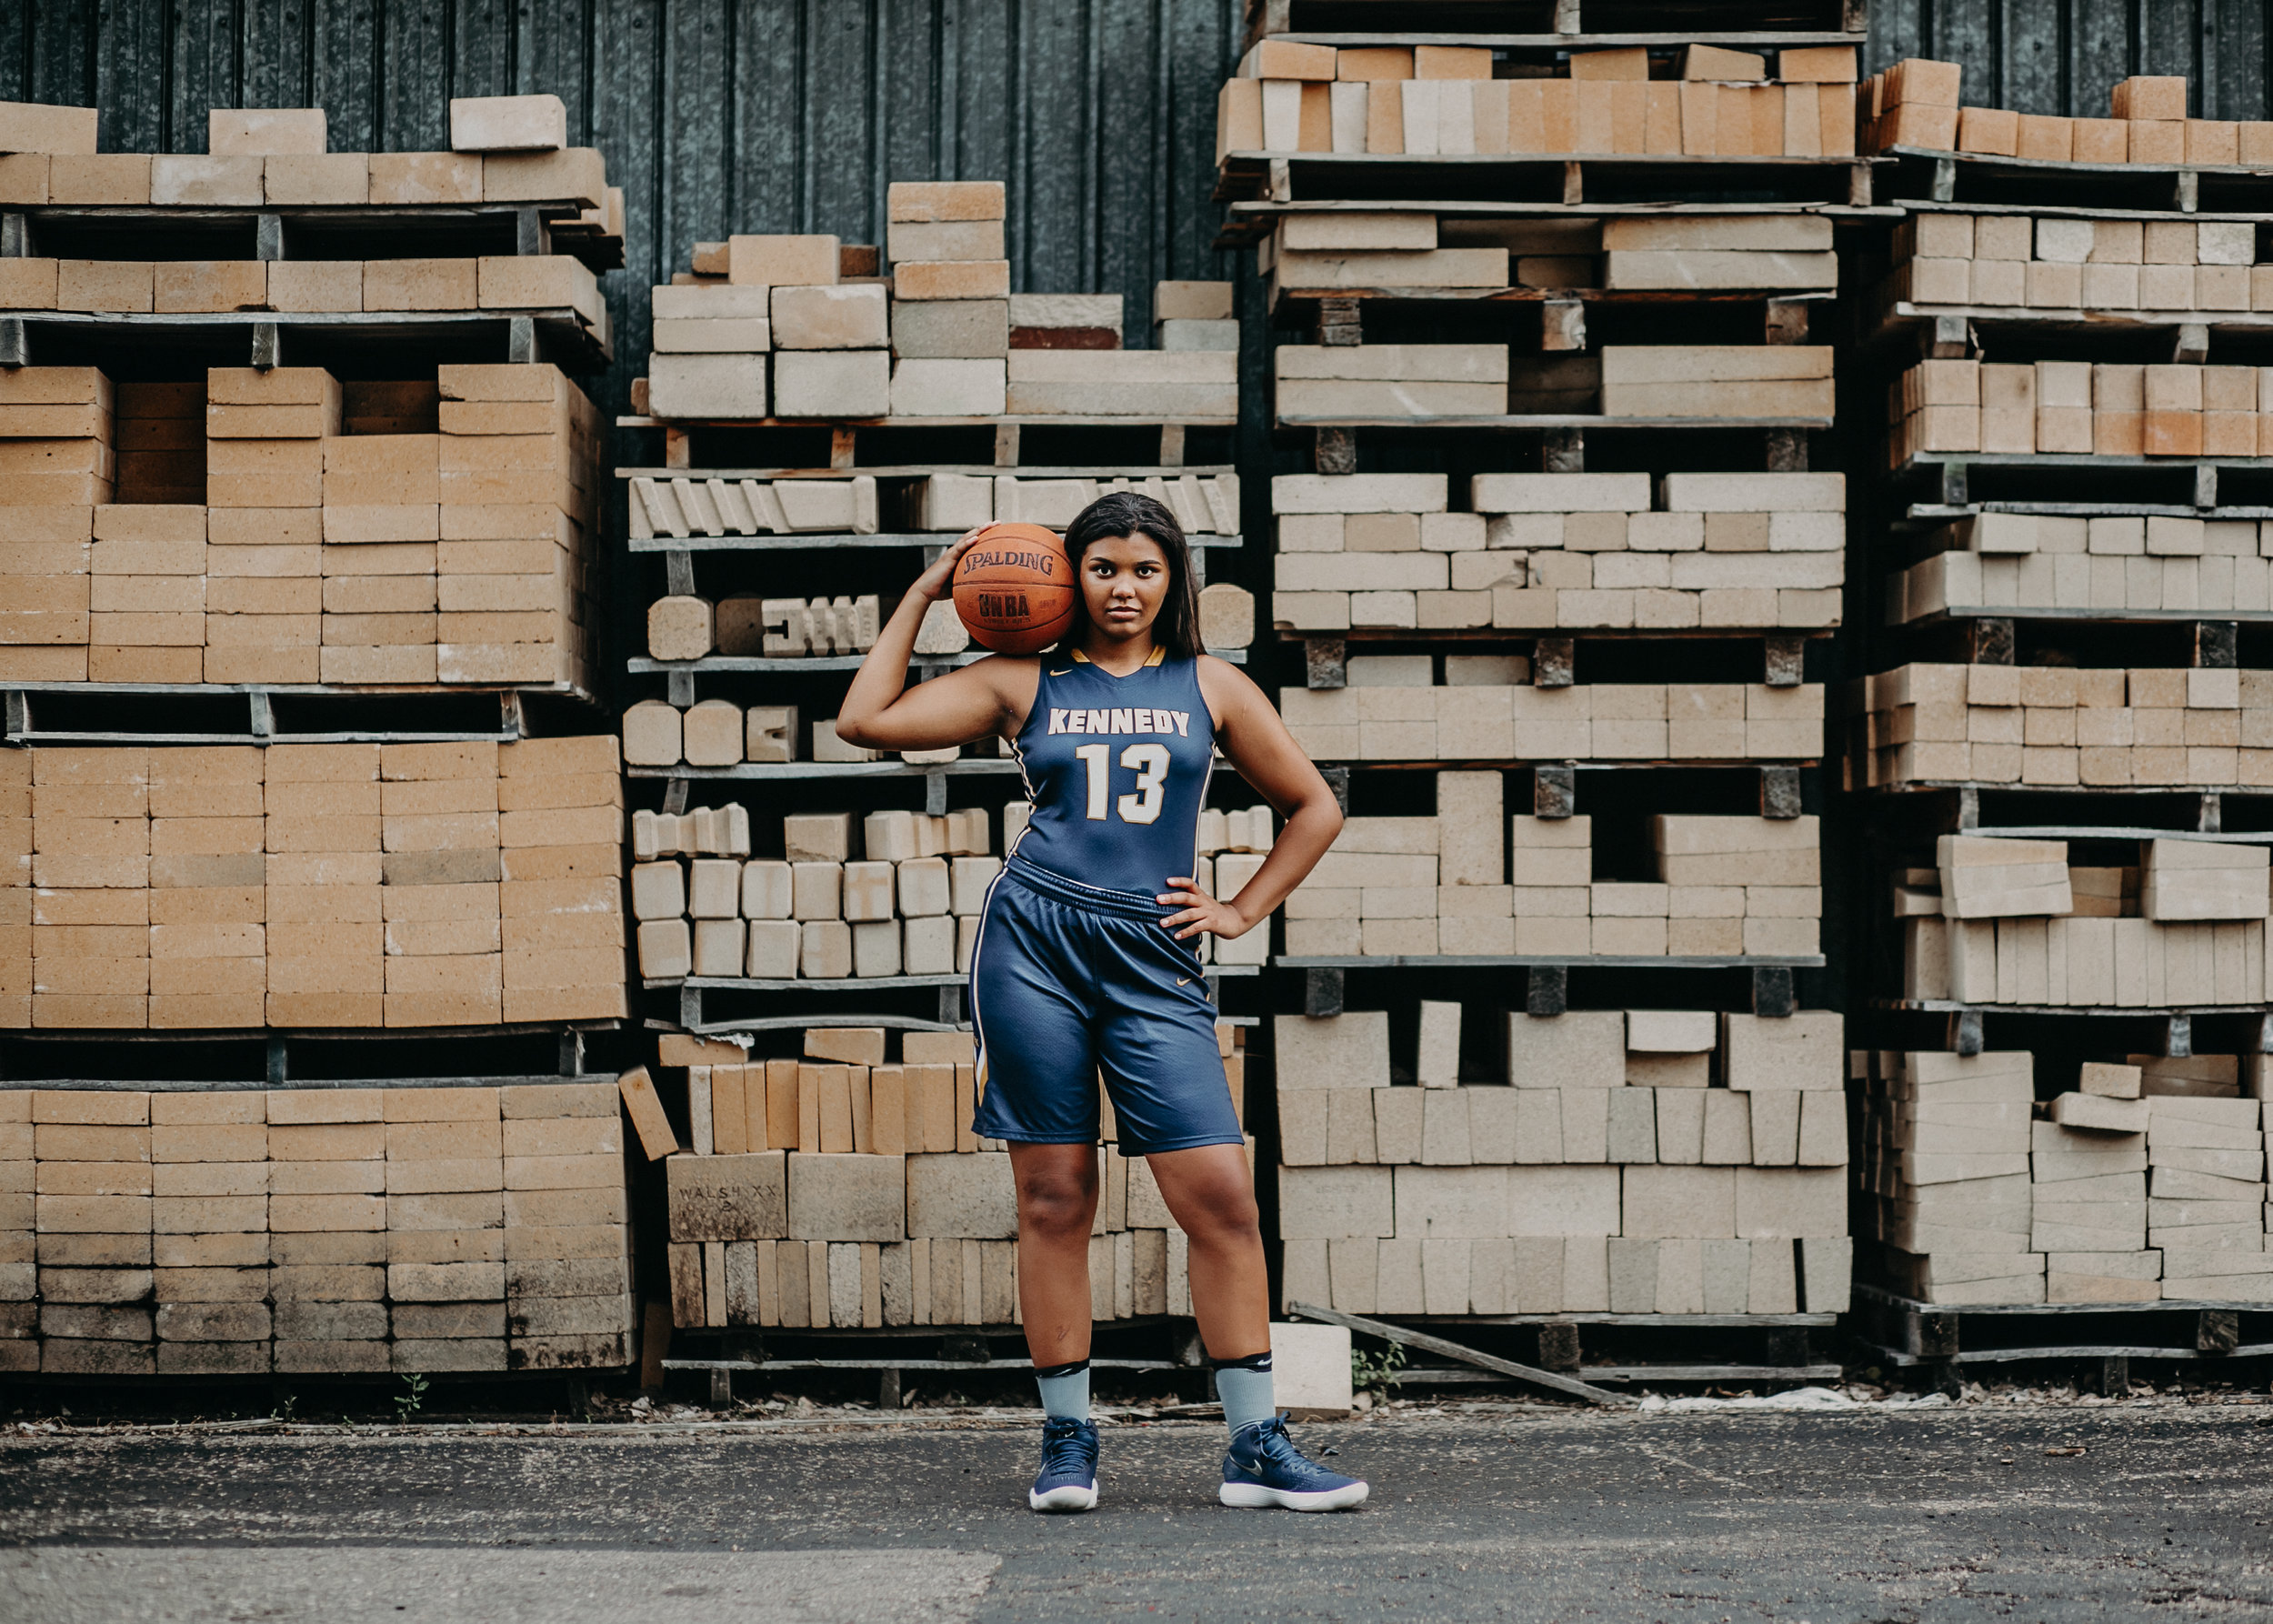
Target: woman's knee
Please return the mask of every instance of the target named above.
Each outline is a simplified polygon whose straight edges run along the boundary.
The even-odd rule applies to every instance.
[[[1016,1190],[1021,1226],[1046,1233],[1087,1232],[1092,1226],[1096,1194],[1093,1181],[1066,1171],[1031,1171],[1019,1179]]]
[[[1190,1213],[1184,1226],[1193,1239],[1207,1241],[1235,1241],[1259,1235],[1259,1209],[1251,1186],[1244,1181],[1225,1181],[1207,1183],[1187,1192]]]

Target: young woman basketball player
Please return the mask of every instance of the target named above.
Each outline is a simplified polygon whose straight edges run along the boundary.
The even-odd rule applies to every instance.
[[[1190,556],[1180,526],[1159,502],[1117,492],[1086,507],[1066,534],[1082,610],[1060,645],[1037,657],[991,657],[907,690],[905,674],[926,609],[950,592],[956,564],[978,533],[966,536],[911,586],[853,682],[836,719],[839,737],[858,745],[898,750],[942,747],[997,735],[1012,742],[1034,808],[990,891],[970,969],[981,1098],[974,1130],[1007,1142],[1018,1197],[1020,1307],[1046,1413],[1042,1467],[1028,1498],[1036,1511],[1086,1511],[1096,1503],[1097,1433],[1088,1418],[1089,1239],[1096,1200],[1097,1073],[1113,1099],[1124,1154],[1144,1154],[1188,1246],[1192,1300],[1231,1434],[1219,1497],[1224,1505],[1328,1511],[1362,1503],[1367,1485],[1322,1469],[1297,1452],[1273,1405],[1265,1259],[1247,1159],[1228,1093],[1195,941],[1202,934],[1235,938],[1261,925],[1325,854],[1342,825],[1335,797],[1259,688],[1235,667],[1201,653]],[[1265,864],[1234,899],[1212,897],[1196,885],[1197,827],[1217,749],[1287,820]]]

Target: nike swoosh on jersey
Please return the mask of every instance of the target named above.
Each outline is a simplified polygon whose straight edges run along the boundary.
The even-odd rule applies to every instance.
[[[1049,674],[1054,677],[1061,677],[1070,674],[1070,667],[1066,670],[1054,670]]]
[[[1179,987],[1189,984],[1191,978],[1177,978],[1175,985]]]

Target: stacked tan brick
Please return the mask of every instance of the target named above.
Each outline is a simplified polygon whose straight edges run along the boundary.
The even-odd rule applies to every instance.
[[[1228,283],[1159,282],[1155,294],[1157,348],[1122,349],[1123,302],[1119,295],[1011,294],[1005,248],[1006,192],[1002,182],[893,182],[887,193],[886,277],[875,247],[845,246],[836,236],[745,235],[693,246],[692,269],[651,290],[656,354],[634,396],[662,418],[915,419],[991,416],[1220,420],[1237,416],[1237,333]],[[635,524],[674,524],[671,516],[644,516],[635,506]]]
[[[444,365],[433,384],[341,385],[320,368],[212,368],[204,385],[123,386],[125,399],[147,416],[121,418],[118,432],[151,447],[112,454],[114,388],[93,368],[24,368],[0,378],[0,465],[15,470],[0,496],[11,534],[0,549],[0,677],[31,681],[374,685],[589,684],[599,423],[590,402],[552,366]],[[185,406],[203,415],[203,437],[187,444]]]
[[[0,753],[12,858],[0,896],[0,1019],[20,1028],[429,1027],[616,1017],[625,1013],[620,788],[615,740],[599,738],[431,745],[51,748]]]
[[[612,1082],[533,1086],[179,1092],[20,1090],[0,1094],[0,1368],[83,1374],[221,1374],[530,1369],[626,1363],[632,1322],[621,1127]]]
[[[687,1065],[693,1145],[669,1157],[670,1277],[675,1322],[683,1327],[761,1326],[865,1328],[1014,1323],[1017,1317],[1016,1192],[1003,1146],[969,1131],[979,1091],[970,1038],[961,1033],[903,1033],[898,1061],[888,1063],[883,1028],[809,1029],[803,1058],[744,1063],[736,1045],[679,1037],[663,1040],[663,1063]],[[1098,1208],[1091,1242],[1092,1314],[1100,1320],[1190,1312],[1187,1238],[1174,1224],[1144,1158],[1122,1156],[1109,1101],[1104,1104]],[[1244,1054],[1238,1028],[1218,1024],[1219,1044],[1235,1105],[1244,1105]],[[674,1148],[653,1139],[642,1129],[651,1155]]]
[[[1810,1011],[1778,1019],[1704,1011],[1572,1011],[1554,1017],[1507,1016],[1508,1086],[1456,1087],[1458,1006],[1423,1003],[1419,1088],[1390,1087],[1387,1016],[1277,1017],[1280,1234],[1285,1242],[1284,1298],[1361,1314],[1781,1314],[1845,1310],[1853,1254],[1846,1219],[1846,1135],[1838,1014]],[[1436,1022],[1447,1022],[1443,1047],[1431,1043]]]

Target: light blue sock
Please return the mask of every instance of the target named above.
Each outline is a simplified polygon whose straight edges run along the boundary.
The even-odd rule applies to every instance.
[[[1214,1370],[1215,1383],[1228,1428],[1235,1436],[1244,1427],[1276,1417],[1271,1354],[1267,1351],[1239,1359],[1217,1362]]]
[[[1086,1359],[1047,1368],[1036,1368],[1036,1378],[1046,1416],[1051,1419],[1066,1418],[1086,1421],[1090,1415],[1090,1366]]]

